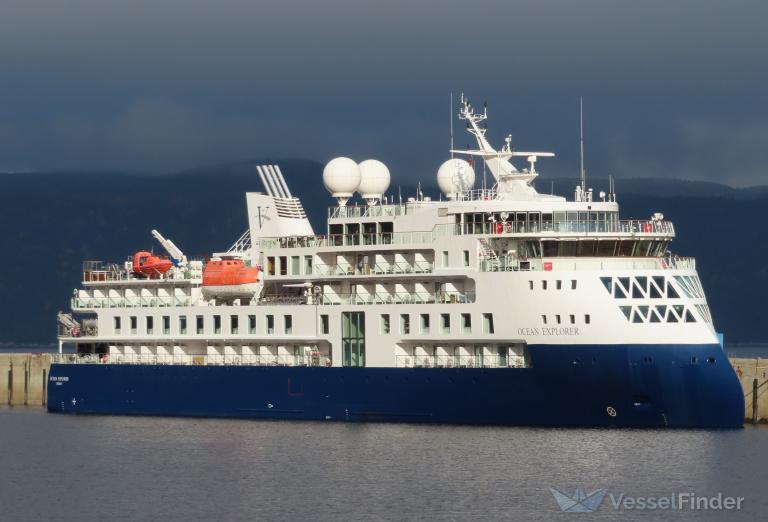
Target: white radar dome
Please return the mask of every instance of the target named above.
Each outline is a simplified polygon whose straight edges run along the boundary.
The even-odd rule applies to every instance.
[[[379,161],[374,159],[369,159],[359,163],[359,168],[361,175],[361,180],[357,190],[361,195],[365,199],[370,203],[373,203],[380,199],[390,186],[390,173],[386,165]]]
[[[440,189],[443,193],[450,198],[455,198],[458,194],[472,189],[475,182],[475,173],[472,166],[465,160],[459,158],[456,158],[445,161],[438,170],[437,177],[437,182]]]
[[[344,205],[357,189],[360,184],[361,178],[361,173],[357,163],[352,159],[344,157],[337,157],[328,162],[325,167],[323,173],[323,182],[327,190],[338,200],[340,205]]]

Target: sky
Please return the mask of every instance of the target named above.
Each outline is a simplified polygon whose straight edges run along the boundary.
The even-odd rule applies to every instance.
[[[389,166],[395,180],[431,179],[449,152],[450,96],[465,92],[477,108],[488,101],[488,137],[497,148],[511,132],[514,147],[556,152],[556,157],[538,162],[543,176],[578,176],[578,98],[583,96],[585,119],[585,161],[589,176],[671,177],[718,182],[736,186],[768,184],[768,5],[764,0],[581,0],[369,1],[361,0],[130,0],[1,0],[0,5],[0,171],[72,170],[161,173],[256,158],[296,157],[325,161],[343,155],[359,161],[375,157]],[[455,142],[461,149],[472,141],[457,122]]]

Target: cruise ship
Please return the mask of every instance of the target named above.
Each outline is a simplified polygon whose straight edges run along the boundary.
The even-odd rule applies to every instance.
[[[317,235],[278,165],[256,166],[264,191],[245,194],[249,228],[231,247],[204,260],[189,259],[173,241],[152,230],[167,256],[139,250],[123,263],[84,262],[81,287],[73,292],[70,313],[58,313],[60,355],[49,373],[48,411],[72,413],[547,426],[674,428],[741,428],[745,409],[741,387],[719,341],[694,259],[670,253],[676,229],[660,212],[641,220],[621,220],[616,194],[588,189],[582,172],[572,200],[534,190],[537,160],[554,154],[515,150],[509,136],[498,150],[486,138],[487,108],[479,113],[462,95],[458,115],[478,144],[475,150],[453,150],[437,171],[438,195],[389,196],[390,172],[381,161],[334,158],[324,168],[322,182],[338,203],[328,210],[326,231]],[[475,168],[488,173],[494,184],[477,188]]]

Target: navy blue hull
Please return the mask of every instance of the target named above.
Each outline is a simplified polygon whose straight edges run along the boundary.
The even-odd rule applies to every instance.
[[[528,346],[531,368],[507,369],[439,368],[332,368],[268,366],[201,366],[90,364],[56,364],[51,367],[47,408],[53,412],[144,415],[367,421],[550,426],[716,428],[738,428],[744,424],[744,401],[740,384],[720,345]]]

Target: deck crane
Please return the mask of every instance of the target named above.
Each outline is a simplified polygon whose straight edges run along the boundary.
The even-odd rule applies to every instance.
[[[171,257],[174,266],[182,267],[186,267],[188,263],[187,257],[185,255],[178,246],[169,239],[165,238],[161,233],[156,230],[152,230],[152,235],[165,249]]]

